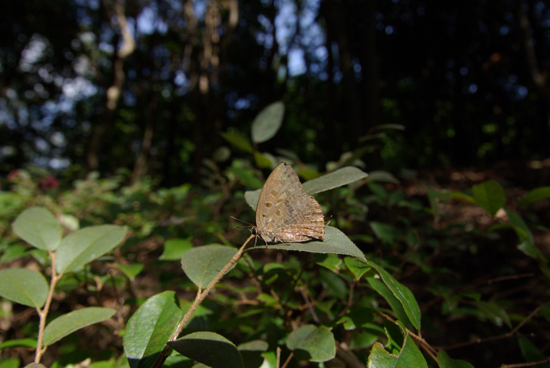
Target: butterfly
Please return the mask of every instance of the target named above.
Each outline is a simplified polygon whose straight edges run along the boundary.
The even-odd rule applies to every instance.
[[[322,208],[314,198],[306,193],[296,173],[290,165],[282,162],[272,171],[265,183],[260,194],[256,210],[256,226],[252,228],[253,234],[260,236],[266,243],[270,242],[274,243],[303,242],[315,239],[324,240],[324,230],[325,226]]]

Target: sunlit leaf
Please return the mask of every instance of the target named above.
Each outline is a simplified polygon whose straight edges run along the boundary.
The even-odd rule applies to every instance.
[[[123,340],[123,345],[125,353],[131,368],[145,368],[150,367],[163,349],[176,327],[183,317],[183,313],[179,305],[176,295],[173,291],[168,291],[155,295],[147,300],[132,316],[129,320]]]
[[[194,284],[203,289],[207,287],[223,268],[233,257],[237,252],[236,248],[218,245],[210,245],[208,246],[204,246],[192,248],[183,255],[182,260],[182,268],[185,273]]]
[[[211,368],[244,368],[243,359],[236,346],[224,337],[218,334],[211,332],[196,332],[185,336],[177,340],[168,343],[169,346],[181,354],[187,357],[197,361]]]
[[[41,308],[45,303],[49,289],[48,283],[45,278],[40,272],[33,270],[21,268],[11,268],[9,269],[0,270],[0,296],[1,296],[27,306]]]
[[[279,101],[271,104],[266,107],[257,115],[252,124],[251,131],[252,141],[256,143],[262,143],[272,138],[280,128],[284,117],[285,107],[283,102]]]
[[[62,234],[61,226],[53,214],[47,209],[39,207],[32,207],[24,211],[17,217],[12,226],[15,233],[24,240],[36,248],[46,250],[55,250],[59,245],[61,240]]]
[[[50,345],[77,330],[90,325],[101,322],[113,316],[117,312],[111,308],[90,307],[85,309],[76,310],[56,318],[47,325],[44,331],[44,345]]]

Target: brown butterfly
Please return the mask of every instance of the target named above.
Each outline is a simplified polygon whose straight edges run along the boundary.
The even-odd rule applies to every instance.
[[[322,208],[314,198],[306,193],[295,171],[288,164],[281,162],[269,176],[262,189],[256,209],[256,227],[253,227],[253,233],[259,235],[266,242],[303,242],[315,239],[324,240],[324,230],[325,226]]]

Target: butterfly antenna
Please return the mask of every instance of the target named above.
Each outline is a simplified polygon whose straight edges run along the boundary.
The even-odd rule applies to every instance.
[[[246,224],[249,226],[245,226],[233,227],[236,228],[250,227],[254,227],[254,225],[245,221],[238,219],[232,216],[230,216],[232,219]]]

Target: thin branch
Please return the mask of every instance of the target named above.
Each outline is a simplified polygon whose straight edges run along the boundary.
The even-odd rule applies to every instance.
[[[225,275],[239,260],[241,258],[245,248],[252,239],[256,237],[252,234],[245,242],[230,261],[224,267],[206,288],[204,291],[198,290],[197,295],[194,302],[185,315],[168,341],[173,341],[176,339],[188,322],[196,309],[214,287]],[[170,348],[169,346],[165,346],[165,347],[153,365],[152,368],[160,368],[168,356]]]
[[[531,319],[547,306],[550,305],[550,301],[548,301],[538,307],[531,313],[520,323],[513,329],[504,335],[494,336],[486,338],[480,339],[479,338],[472,341],[464,342],[444,347],[435,347],[439,350],[445,350],[445,351],[463,347],[466,346],[483,343],[491,341],[510,338],[517,337],[515,335],[520,328]]]
[[[433,360],[437,362],[437,350],[433,347],[425,340],[420,336],[405,328],[407,334],[417,341],[422,349],[431,356]],[[394,319],[382,312],[377,312],[385,318],[393,323],[397,323]]]
[[[45,304],[43,309],[37,308],[37,312],[40,318],[37,345],[35,356],[35,363],[38,364],[40,363],[40,359],[47,349],[47,346],[42,347],[43,343],[44,334],[44,330],[46,325],[46,321],[53,298],[55,287],[57,283],[62,276],[62,274],[56,275],[56,252],[49,250],[49,255],[51,259],[51,276],[50,285],[48,293]]]
[[[501,368],[516,368],[529,367],[544,363],[550,362],[550,358],[548,357],[544,359],[539,361],[534,362],[530,362],[514,364],[504,364],[499,367]]]

